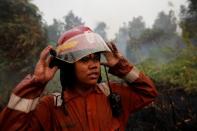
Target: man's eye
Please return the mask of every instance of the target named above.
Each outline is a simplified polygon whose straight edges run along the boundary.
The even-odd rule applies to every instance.
[[[96,54],[94,57],[95,62],[96,61],[100,61],[100,54]]]
[[[83,58],[79,60],[82,62],[88,62],[89,61],[89,57],[83,57]]]

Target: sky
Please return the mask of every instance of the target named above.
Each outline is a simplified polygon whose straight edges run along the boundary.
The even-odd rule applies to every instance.
[[[70,10],[72,10],[75,15],[81,17],[85,24],[86,25],[93,29],[94,29],[98,22],[104,22],[108,25],[107,26],[108,39],[113,39],[115,35],[114,34],[118,32],[118,29],[122,26],[123,26],[124,21],[126,24],[128,21],[132,21],[133,17],[135,17],[142,16],[144,21],[145,22],[147,27],[151,27],[157,17],[158,13],[162,11],[168,13],[169,10],[174,10],[176,15],[177,16],[178,16],[180,9],[180,5],[187,5],[187,4],[186,0],[32,0],[32,3],[36,4],[43,16],[44,21],[51,25],[54,18],[63,21],[63,16],[67,15]]]

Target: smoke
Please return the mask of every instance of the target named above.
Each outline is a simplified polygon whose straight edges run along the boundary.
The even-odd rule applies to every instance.
[[[148,41],[144,41],[143,43],[139,43],[135,45],[133,44],[129,44],[128,41],[128,36],[124,35],[125,36],[121,37],[121,34],[116,41],[118,43],[117,46],[121,53],[134,64],[138,64],[146,60],[150,59],[154,61],[159,64],[164,64],[169,62],[177,57],[180,53],[182,49],[186,47],[184,43],[181,38],[177,35],[175,34],[171,35],[167,34],[165,34],[161,36],[156,38],[157,39],[151,39]]]

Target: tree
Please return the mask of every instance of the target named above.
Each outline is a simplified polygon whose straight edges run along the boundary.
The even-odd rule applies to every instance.
[[[82,22],[82,19],[80,17],[76,16],[75,15],[72,11],[72,9],[65,17],[64,15],[65,25],[64,27],[65,31],[70,29],[76,26],[80,25],[84,25],[86,23]]]
[[[145,29],[145,24],[143,20],[143,17],[141,16],[137,16],[139,17],[134,17],[132,21],[128,23],[128,30],[129,36],[131,39],[134,38],[138,39],[141,35]]]
[[[107,38],[107,35],[106,30],[107,26],[105,22],[99,22],[94,30],[94,31],[100,35],[101,35],[101,36],[106,42]]]
[[[37,7],[33,4],[29,2],[31,0],[0,0],[0,42],[0,72],[1,70],[0,79],[1,82],[0,85],[1,88],[0,93],[4,88],[7,93],[12,86],[21,78],[28,73],[32,72],[33,66],[39,55],[40,51],[46,44],[46,34],[41,21],[41,16]],[[6,93],[3,95],[6,96]]]
[[[45,40],[46,42],[45,35],[46,35],[41,22],[41,16],[38,11],[38,8],[34,5],[29,2],[29,0],[15,0],[17,1],[9,0],[4,1],[0,0],[0,17],[1,15],[0,24],[0,42],[1,40],[0,46],[1,58],[5,60],[4,57],[8,62],[13,61],[7,65],[5,66],[9,66],[11,69],[15,70],[27,65],[33,59],[26,59],[26,58],[34,55],[39,52],[39,47],[41,47],[45,46]],[[27,62],[24,61],[29,61]]]
[[[181,7],[181,14],[180,12],[181,20],[180,25],[182,29],[182,35],[185,39],[189,39],[197,41],[197,14],[197,1],[195,0],[188,0],[188,6],[187,8],[184,6]]]
[[[55,45],[57,42],[60,35],[63,31],[64,25],[62,22],[57,20],[58,19],[53,19],[53,24],[52,24],[48,26],[46,26],[48,38],[48,42]]]
[[[176,32],[176,26],[177,28],[175,13],[174,15],[174,11],[170,10],[172,11],[169,11],[169,14],[165,14],[163,11],[158,14],[158,16],[153,25],[153,28],[159,30],[157,29],[162,30],[166,33],[171,34]]]
[[[128,24],[126,23],[123,24],[123,27],[120,28],[118,34],[116,34],[116,39],[118,48],[120,48],[120,51],[126,56],[130,59],[133,59],[129,57],[131,57],[131,51],[130,49],[135,45],[137,38],[138,40],[143,32],[144,32],[145,28],[145,24],[143,20],[143,17],[141,16],[137,16],[139,17],[134,17],[133,20],[128,22]]]

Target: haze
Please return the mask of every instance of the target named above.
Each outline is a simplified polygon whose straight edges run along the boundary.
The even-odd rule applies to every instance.
[[[186,0],[170,0],[172,1],[166,0],[32,0],[32,2],[36,4],[42,13],[43,17],[44,20],[49,24],[51,24],[54,18],[61,20],[63,20],[63,16],[67,15],[70,10],[72,10],[74,14],[82,18],[86,25],[91,27],[91,29],[95,27],[97,23],[102,21],[106,23],[108,27],[107,34],[108,32],[108,38],[111,39],[115,36],[114,35],[123,24],[125,22],[132,21],[132,17],[142,16],[145,22],[147,27],[151,27],[153,23],[157,16],[158,12],[163,11],[167,12],[170,10],[174,10],[176,14],[177,18],[180,11],[180,5],[187,5]]]

